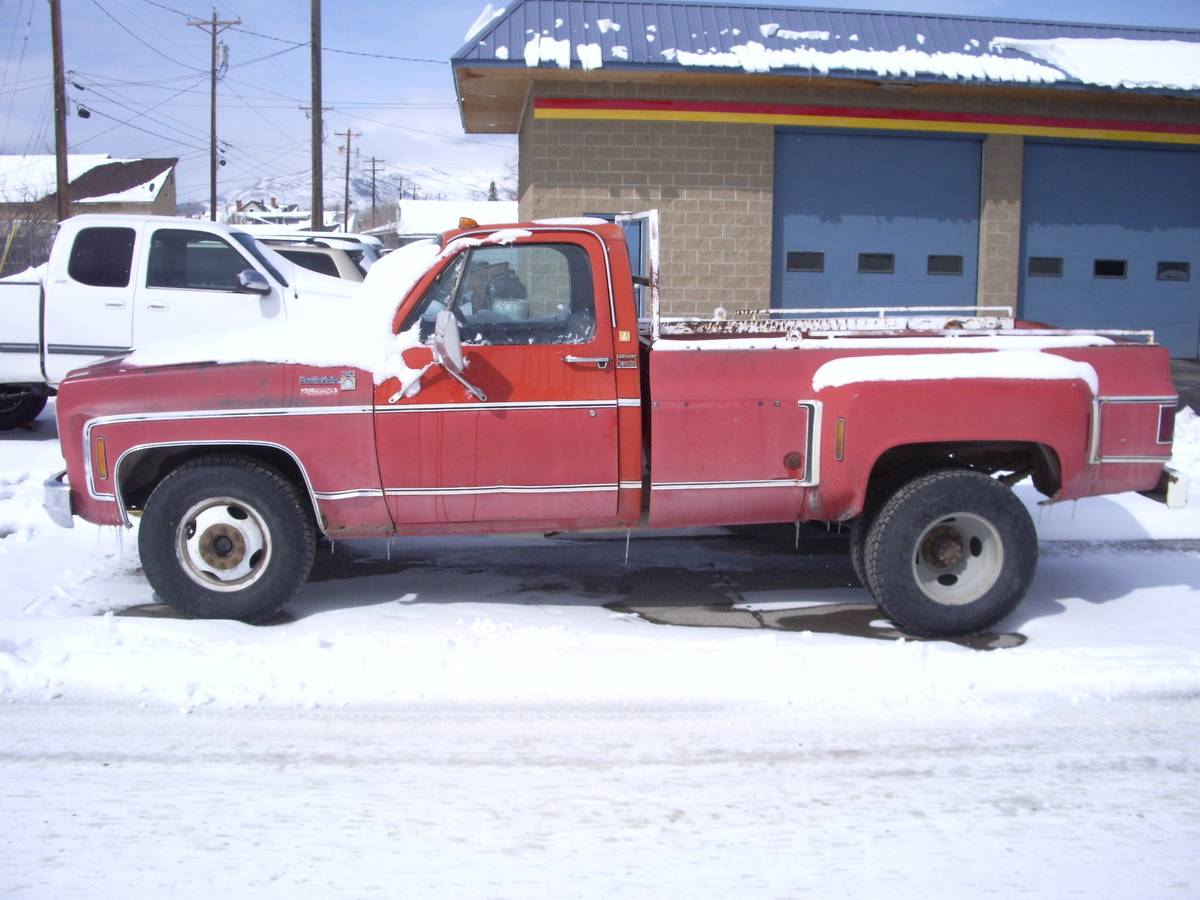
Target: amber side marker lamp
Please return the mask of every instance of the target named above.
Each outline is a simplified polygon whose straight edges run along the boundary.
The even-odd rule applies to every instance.
[[[105,441],[103,437],[98,437],[95,444],[97,468],[97,474],[100,479],[107,479],[108,475],[108,471],[105,444]]]

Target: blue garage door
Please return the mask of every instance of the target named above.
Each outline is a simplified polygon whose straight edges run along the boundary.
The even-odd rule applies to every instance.
[[[1154,329],[1158,338],[1176,357],[1197,357],[1200,338],[1200,284],[1196,270],[1200,255],[1200,151],[1026,142],[1024,163],[1021,279],[1022,317],[1063,327]]]
[[[773,307],[811,307],[975,305],[976,295],[981,153],[980,140],[779,131],[776,136],[772,302]]]

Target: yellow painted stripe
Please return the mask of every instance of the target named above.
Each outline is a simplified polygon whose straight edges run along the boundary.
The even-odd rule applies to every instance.
[[[915,130],[954,133],[1005,134],[1044,137],[1055,137],[1200,145],[1200,134],[1114,129],[1098,129],[1052,125],[1040,125],[865,117],[853,117],[738,112],[682,110],[588,109],[534,108],[535,119],[693,122],[780,125],[859,129],[911,131]]]

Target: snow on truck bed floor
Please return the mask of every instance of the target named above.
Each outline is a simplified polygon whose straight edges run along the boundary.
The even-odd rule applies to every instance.
[[[901,640],[855,584],[841,537],[807,532],[799,553],[786,536],[708,531],[644,536],[626,548],[623,536],[379,541],[321,546],[312,581],[273,625],[185,621],[162,614],[137,567],[136,534],[86,525],[60,530],[41,511],[41,480],[61,466],[50,405],[34,430],[0,437],[0,797],[8,827],[0,830],[0,872],[21,896],[244,895],[568,896],[791,896],[799,892],[955,896],[989,890],[1059,896],[1071,889],[1106,896],[1194,896],[1200,887],[1200,810],[1194,792],[1200,761],[1200,494],[1181,512],[1132,496],[1031,509],[1043,540],[1038,574],[1028,599],[993,635],[962,642]],[[1180,416],[1177,463],[1200,471],[1200,418]]]

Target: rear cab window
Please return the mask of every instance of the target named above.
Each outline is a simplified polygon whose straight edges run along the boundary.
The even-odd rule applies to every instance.
[[[134,229],[125,227],[88,227],[79,231],[73,243],[68,265],[68,274],[71,279],[85,285],[101,287],[127,287],[130,281],[135,235]]]

